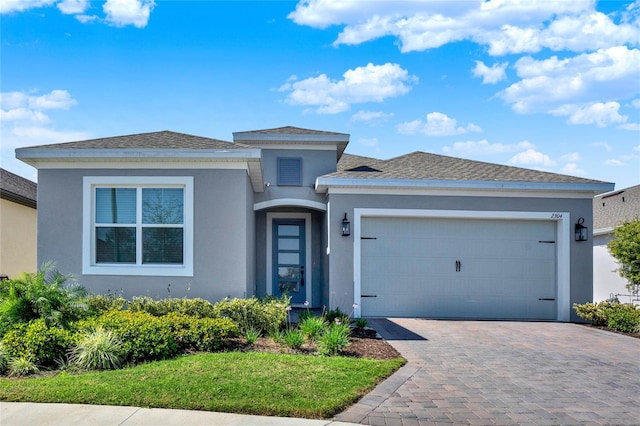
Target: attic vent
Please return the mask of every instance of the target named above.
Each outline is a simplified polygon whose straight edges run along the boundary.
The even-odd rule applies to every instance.
[[[358,172],[380,172],[380,170],[375,169],[369,166],[363,165],[364,166],[353,167],[355,168],[348,169],[345,171]]]
[[[278,158],[277,182],[279,186],[301,186],[302,182],[301,170],[302,158]]]

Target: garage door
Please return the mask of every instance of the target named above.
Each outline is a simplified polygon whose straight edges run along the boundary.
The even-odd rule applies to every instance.
[[[556,223],[547,221],[398,218],[366,218],[362,218],[361,243],[361,308],[363,316],[400,316],[443,318],[510,319],[557,319],[556,294]]]

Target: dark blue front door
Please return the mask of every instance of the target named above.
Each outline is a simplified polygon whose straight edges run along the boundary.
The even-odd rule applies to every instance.
[[[306,301],[305,268],[305,219],[273,219],[273,255],[272,264],[273,276],[272,280],[274,296],[279,297],[285,294],[291,297],[291,304],[302,304]]]

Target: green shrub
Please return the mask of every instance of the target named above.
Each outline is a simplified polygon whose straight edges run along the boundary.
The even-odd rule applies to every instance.
[[[214,304],[213,308],[216,316],[232,318],[239,326],[241,331],[249,328],[253,328],[257,330],[262,334],[270,333],[274,330],[281,329],[286,323],[289,304],[289,297],[284,297],[277,299],[273,298],[261,299],[253,297],[246,299],[230,299],[226,298]]]
[[[343,312],[338,308],[334,308],[336,309],[326,311],[324,314],[326,321],[330,323],[345,324],[350,324],[350,319],[349,315]]]
[[[22,377],[27,376],[38,373],[39,369],[31,357],[19,356],[21,357],[12,358],[9,364],[9,371],[8,375],[11,377]]]
[[[355,318],[353,321],[356,328],[363,330],[368,324],[368,322],[366,319],[362,318]]]
[[[147,297],[133,297],[129,304],[128,309],[133,312],[146,312],[155,316],[162,316],[171,313],[179,313],[200,318],[213,318],[220,315],[217,315],[211,302],[200,298],[186,299],[188,298],[168,298],[157,300]]]
[[[165,359],[173,356],[177,353],[178,348],[169,322],[145,312],[111,311],[98,317],[79,322],[76,327],[81,330],[94,330],[100,327],[114,331],[119,337],[122,342],[124,354],[127,359],[135,363],[152,360]]]
[[[299,349],[303,345],[304,341],[304,336],[299,330],[291,329],[286,331],[285,331],[283,336],[283,340],[286,346],[293,349]]]
[[[580,305],[574,303],[573,308],[579,317],[592,322],[593,325],[600,326],[606,326],[608,322],[608,316],[611,308],[614,308],[620,304],[616,302],[608,302],[593,303],[588,303]]]
[[[620,305],[627,307],[620,309],[611,309],[608,318],[607,326],[612,329],[618,331],[632,333],[640,326],[640,311],[631,305]]]
[[[261,335],[259,331],[254,328],[249,328],[245,330],[244,331],[244,337],[248,344],[253,345]]]
[[[73,344],[75,339],[70,331],[60,328],[47,326],[44,319],[37,319],[25,324],[21,324],[16,326],[3,337],[2,342],[11,357],[21,357],[31,359],[36,363],[43,366],[53,366],[57,360],[64,358],[68,350]]]
[[[0,340],[0,375],[5,373],[4,372],[7,370],[9,362],[9,354],[4,344]]]
[[[318,351],[320,355],[331,356],[337,355],[349,345],[349,339],[350,329],[348,323],[337,323],[333,322],[318,341]]]
[[[91,295],[87,297],[87,303],[90,313],[94,315],[100,315],[113,310],[123,310],[127,308],[129,303],[126,299],[121,296],[117,296],[111,293],[104,295]]]
[[[75,284],[72,277],[63,275],[55,269],[52,263],[45,263],[37,273],[25,273],[19,278],[4,281],[0,283],[0,336],[5,334],[14,324],[25,323],[38,318],[44,319],[48,325],[65,326],[69,322],[85,316],[88,308],[86,302],[86,290],[81,286]]]
[[[92,331],[85,331],[80,337],[78,342],[70,351],[69,362],[82,369],[97,370],[106,370],[118,368],[121,364],[123,352],[123,347],[122,343],[116,334],[112,331],[99,327]]]
[[[311,316],[307,317],[300,321],[298,325],[300,330],[305,337],[306,338],[311,341],[316,341],[318,337],[322,335],[325,331],[328,325],[324,318],[320,317],[315,317]]]
[[[180,350],[213,351],[219,349],[226,339],[238,336],[238,326],[234,321],[228,318],[197,318],[182,314],[177,313],[173,313],[162,317],[158,318],[169,326],[180,349]]]

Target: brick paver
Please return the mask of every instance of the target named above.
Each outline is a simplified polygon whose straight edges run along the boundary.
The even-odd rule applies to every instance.
[[[383,426],[398,425],[457,424],[489,425],[498,424],[546,425],[623,424],[640,425],[640,340],[575,324],[544,322],[450,321],[414,319],[374,320],[370,323],[409,361],[406,365],[357,403],[334,419],[341,421]]]

